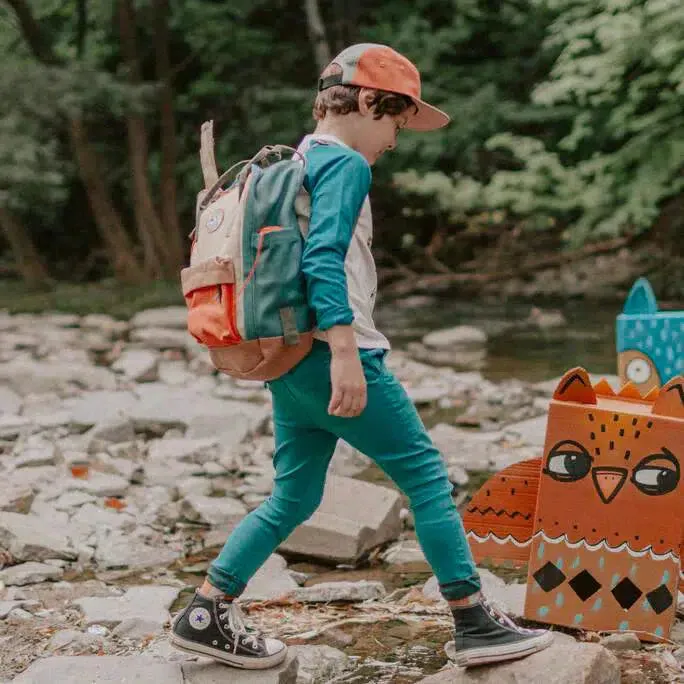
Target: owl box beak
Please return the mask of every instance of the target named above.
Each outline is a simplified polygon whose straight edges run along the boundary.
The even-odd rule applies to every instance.
[[[604,468],[594,468],[592,471],[592,477],[599,496],[604,503],[609,503],[613,500],[624,484],[627,477],[627,470],[622,468],[602,467]]]

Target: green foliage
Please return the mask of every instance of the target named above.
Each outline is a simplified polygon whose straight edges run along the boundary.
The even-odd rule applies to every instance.
[[[676,0],[601,0],[590,4],[582,0],[538,0],[538,5],[559,14],[550,25],[543,48],[558,55],[548,76],[530,92],[533,105],[566,110],[567,125],[557,127],[557,136],[545,142],[540,136],[524,136],[515,131],[496,135],[488,140],[485,147],[510,159],[513,168],[498,170],[480,193],[481,209],[505,208],[529,225],[550,225],[543,218],[560,220],[569,226],[565,237],[575,245],[590,239],[648,230],[658,218],[663,201],[682,192],[684,183],[684,5]],[[440,207],[460,206],[462,180],[446,179],[453,185],[453,200],[443,186],[438,201]],[[421,192],[435,180],[425,179],[420,184]]]

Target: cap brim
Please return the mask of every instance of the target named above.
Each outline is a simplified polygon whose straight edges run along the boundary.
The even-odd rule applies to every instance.
[[[408,121],[405,128],[417,131],[428,131],[438,129],[447,125],[450,121],[450,117],[443,111],[423,101],[416,98],[412,98],[418,110]]]

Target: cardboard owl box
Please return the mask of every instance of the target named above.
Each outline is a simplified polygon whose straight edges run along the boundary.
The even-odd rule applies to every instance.
[[[618,360],[618,372],[623,383],[630,381],[644,394],[653,388],[666,384],[673,376],[684,374],[684,311],[659,311],[656,298],[648,280],[640,278],[634,284],[627,298],[622,313],[618,316],[616,329]]]
[[[616,394],[605,380],[593,387],[585,369],[575,368],[563,376],[551,401],[543,456],[508,467],[490,478],[468,504],[463,520],[475,560],[528,565],[525,617],[540,622],[598,631],[634,631],[645,641],[668,637],[674,620],[680,576],[680,552],[684,529],[684,484],[680,473],[684,451],[684,377],[676,377],[644,396],[629,382]]]

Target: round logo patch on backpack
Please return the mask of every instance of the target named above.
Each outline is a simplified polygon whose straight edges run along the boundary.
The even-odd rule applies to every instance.
[[[200,631],[209,627],[211,620],[211,616],[208,610],[202,607],[195,607],[190,613],[188,617],[188,621],[193,628]]]
[[[224,215],[223,209],[217,208],[209,215],[205,224],[208,232],[213,233],[219,228],[223,221]]]

